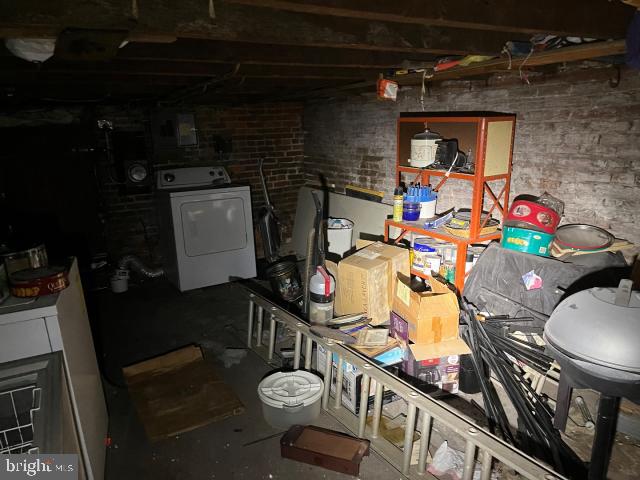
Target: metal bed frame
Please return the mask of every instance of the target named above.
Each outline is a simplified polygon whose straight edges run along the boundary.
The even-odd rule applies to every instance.
[[[365,356],[345,345],[310,334],[308,323],[253,290],[247,284],[240,284],[249,299],[248,315],[247,346],[269,362],[273,362],[277,322],[296,332],[293,362],[294,370],[301,368],[302,344],[305,336],[304,370],[312,369],[313,342],[326,348],[325,372],[322,408],[358,437],[369,439],[375,451],[405,476],[412,479],[425,478],[427,458],[432,422],[440,422],[465,440],[464,467],[462,480],[471,480],[475,469],[476,455],[481,463],[481,480],[490,480],[493,461],[497,461],[529,480],[559,480],[565,478],[550,468],[470,421],[451,408],[425,394],[372,362]],[[405,400],[408,405],[405,427],[403,449],[401,450],[380,435],[380,422],[384,389],[390,390]],[[342,406],[343,365],[345,360],[362,371],[362,392],[368,392],[372,378],[376,382],[372,423],[367,426],[368,404],[368,394],[360,395],[359,415],[355,415]],[[418,463],[414,466],[411,461],[418,411],[422,412]],[[334,397],[330,399],[333,353],[338,357]],[[268,322],[269,340],[267,345],[262,345],[263,329],[267,327]]]

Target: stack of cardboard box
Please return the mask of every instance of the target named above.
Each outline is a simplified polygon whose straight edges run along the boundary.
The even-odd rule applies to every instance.
[[[471,353],[465,342],[459,338],[459,307],[456,295],[444,284],[432,277],[428,277],[425,281],[430,287],[430,291],[420,293],[410,290],[410,278],[398,273],[395,283],[392,312],[390,317],[391,333],[404,346],[406,356],[401,368],[405,373],[429,384],[433,384],[444,390],[454,393],[458,393],[459,383],[460,355]]]
[[[460,355],[471,352],[458,335],[459,311],[457,296],[446,285],[431,277],[425,279],[432,291],[421,293],[413,292],[410,287],[410,271],[409,250],[381,243],[369,243],[365,245],[359,242],[358,247],[363,247],[337,264],[328,263],[328,268],[336,279],[335,316],[365,312],[372,320],[372,325],[390,324],[390,334],[398,340],[404,351],[401,368],[406,374],[450,392],[457,393],[459,386]],[[344,372],[342,399],[345,405],[355,412],[358,406],[356,394],[359,389],[359,379],[361,372],[347,362],[343,362]],[[317,369],[324,369],[326,352],[318,348]],[[375,388],[372,384],[369,394],[373,396]],[[337,368],[335,358],[332,367]]]
[[[366,312],[371,319],[371,325],[377,325],[386,324],[389,319],[389,313],[393,304],[394,284],[397,272],[409,276],[409,253],[407,249],[378,242],[370,243],[344,259],[336,265],[327,265],[337,279],[336,298],[334,308],[336,315],[342,315]]]
[[[335,316],[365,312],[374,326],[387,324],[393,303],[394,285],[397,273],[409,275],[409,251],[405,249],[380,243],[358,241],[356,245],[359,250],[337,263],[327,262],[327,267],[337,281],[334,308]],[[356,414],[359,408],[360,386],[362,372],[347,362],[343,362],[343,377],[342,404]],[[391,361],[386,358],[390,355],[383,354],[374,357],[373,361],[385,366],[401,361],[403,356],[393,355]],[[326,352],[320,345],[317,350],[316,364],[319,371],[324,374]],[[335,372],[337,368],[337,356],[333,355],[333,372],[331,390],[335,393]],[[375,381],[371,381],[370,390],[370,403],[375,391]],[[386,392],[383,400],[388,401],[393,397],[393,392]]]

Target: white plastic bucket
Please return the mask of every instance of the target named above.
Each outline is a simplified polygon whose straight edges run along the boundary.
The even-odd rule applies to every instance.
[[[420,202],[421,208],[419,216],[420,219],[427,219],[435,217],[436,205],[436,199],[428,202]]]
[[[263,405],[263,414],[267,423],[275,428],[286,429],[293,425],[307,425],[313,422],[318,416],[320,412],[321,397],[323,390],[323,380],[308,371],[298,370],[291,372],[277,372],[266,377],[260,382],[257,391]]]
[[[113,293],[125,293],[128,289],[129,269],[116,269],[113,275],[110,279],[111,289]]]
[[[111,289],[113,293],[125,293],[128,289],[128,277],[122,277],[114,275],[110,279]]]
[[[354,223],[348,219],[342,218],[329,218],[327,224],[328,251],[342,256],[352,248],[352,240]]]

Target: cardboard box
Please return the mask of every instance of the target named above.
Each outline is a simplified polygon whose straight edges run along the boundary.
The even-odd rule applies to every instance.
[[[410,351],[409,359],[403,364],[403,371],[421,382],[438,387],[441,390],[455,394],[459,392],[460,355],[456,354],[449,355],[421,360],[416,360]]]
[[[373,326],[388,322],[390,309],[393,304],[393,297],[394,281],[398,272],[405,275],[409,275],[409,250],[377,242],[367,246],[338,263],[338,279],[336,304],[340,308],[335,312],[341,315],[354,313],[365,312],[371,317]]]
[[[459,331],[459,307],[456,295],[446,285],[429,276],[425,281],[431,286],[431,291],[419,293],[412,291],[410,287],[410,278],[399,273],[395,282],[395,287],[392,310],[408,322],[408,339],[417,344],[428,344],[457,339]]]
[[[353,413],[358,414],[360,405],[361,391],[362,372],[348,362],[343,361],[343,370],[342,405]],[[318,372],[324,375],[326,356],[326,350],[320,345],[318,345],[316,356],[316,368]],[[336,376],[338,359],[334,352],[332,360],[332,377],[331,392],[335,397],[336,384],[337,374]],[[371,406],[375,395],[376,383],[375,379],[371,379],[369,393],[368,405]],[[386,390],[383,394],[383,403],[388,403],[393,400],[395,395],[391,390]]]
[[[399,341],[400,345],[408,351],[409,337],[408,327],[408,323],[399,315],[396,312],[392,311],[390,313],[390,328],[389,333],[391,337],[395,338]]]
[[[423,382],[436,386],[442,390],[452,393],[458,393],[460,376],[460,355],[471,353],[470,349],[463,340],[457,338],[437,343],[427,344],[411,344],[408,337],[410,329],[408,323],[395,312],[391,312],[390,319],[390,325],[391,335],[397,339],[405,348],[405,359],[402,365],[402,370],[407,374]]]

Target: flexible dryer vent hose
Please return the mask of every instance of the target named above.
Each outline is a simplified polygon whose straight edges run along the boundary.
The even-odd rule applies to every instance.
[[[118,269],[132,269],[141,274],[149,278],[156,278],[162,276],[164,273],[164,269],[161,267],[155,268],[151,268],[145,265],[137,256],[133,255],[125,255],[119,260],[118,265]]]

